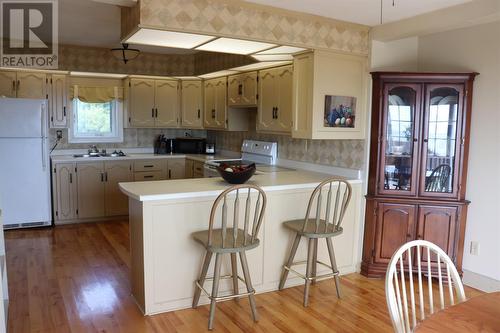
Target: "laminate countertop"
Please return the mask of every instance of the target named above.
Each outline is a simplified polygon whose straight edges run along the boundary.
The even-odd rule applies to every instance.
[[[205,178],[153,181],[144,182],[122,183],[119,184],[121,191],[131,198],[140,201],[152,201],[213,196],[218,195],[230,185],[218,176],[214,178]],[[262,172],[253,176],[247,183],[262,187],[266,192],[284,190],[290,190],[316,187],[319,183],[332,175],[301,170],[288,170],[290,171],[270,172]],[[352,184],[362,183],[360,179],[347,179]]]
[[[111,161],[134,160],[166,159],[173,159],[186,158],[192,160],[203,162],[210,160],[219,159],[233,159],[239,157],[232,157],[224,155],[187,154],[164,154],[160,155],[148,153],[132,153],[122,157],[113,157],[109,156],[99,157],[76,157],[73,155],[55,155],[51,156],[52,162],[55,163],[75,163],[83,162],[81,163],[96,161]]]

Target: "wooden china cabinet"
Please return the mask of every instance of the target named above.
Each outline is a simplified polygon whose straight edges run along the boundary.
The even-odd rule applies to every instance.
[[[369,277],[382,277],[393,253],[404,243],[417,239],[424,239],[439,245],[452,259],[461,273],[464,244],[464,235],[468,202],[465,197],[466,191],[468,147],[469,143],[473,81],[477,73],[446,74],[442,73],[414,73],[372,72],[373,84],[370,161],[364,237],[363,259],[361,269],[362,274]],[[422,260],[427,261],[426,253],[422,253]]]

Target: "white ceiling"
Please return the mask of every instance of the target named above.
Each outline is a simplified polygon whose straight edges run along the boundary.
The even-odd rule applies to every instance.
[[[381,0],[246,0],[249,2],[318,15],[350,22],[373,26],[380,24],[381,4]],[[448,7],[471,1],[473,0],[394,0],[394,6],[392,6],[393,0],[383,0],[383,23],[392,22]]]

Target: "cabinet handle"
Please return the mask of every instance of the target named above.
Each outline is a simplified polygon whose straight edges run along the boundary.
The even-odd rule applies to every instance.
[[[158,118],[158,110],[156,107],[155,112],[155,118]]]
[[[280,108],[276,107],[275,118],[276,119],[280,118],[279,117],[278,115],[279,109]]]
[[[428,141],[428,139],[424,139],[423,142],[427,143]]]
[[[72,173],[70,173],[69,176],[70,177],[69,182],[72,183],[73,183],[73,180]]]
[[[197,112],[198,118],[199,120],[201,115],[200,111],[201,113],[200,109],[197,110],[198,114]]]
[[[155,166],[153,165],[145,165],[142,167],[147,168],[151,168]]]
[[[169,174],[168,178],[171,179],[172,178],[171,175],[171,170],[169,170]]]
[[[17,80],[17,90],[19,90],[20,86],[20,80]]]
[[[152,178],[155,176],[151,175],[147,175],[142,177],[145,179],[148,178]]]
[[[238,86],[238,95],[242,95],[243,93],[243,86],[244,85],[240,84]]]
[[[215,109],[212,109],[212,118],[215,119]]]
[[[66,117],[66,106],[64,106],[63,109],[63,116]]]
[[[104,173],[101,173],[101,182],[104,182]]]
[[[105,182],[109,181],[108,180],[108,175],[106,171],[104,175],[105,175]]]
[[[16,89],[16,82],[14,79],[12,82],[12,88],[14,92]]]
[[[152,108],[152,118],[156,117],[155,116],[155,110],[156,109]]]

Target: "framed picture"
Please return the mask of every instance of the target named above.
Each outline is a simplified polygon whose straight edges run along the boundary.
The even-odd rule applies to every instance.
[[[329,95],[325,95],[324,125],[324,127],[351,128],[355,128],[356,108],[356,97],[343,96]]]

